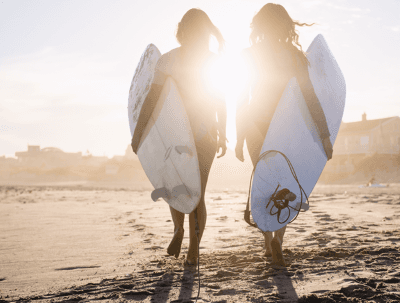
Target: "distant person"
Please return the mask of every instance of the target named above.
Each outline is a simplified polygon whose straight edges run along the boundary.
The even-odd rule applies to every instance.
[[[237,144],[235,150],[236,156],[240,161],[244,161],[243,152],[244,141],[246,141],[253,165],[256,166],[266,134],[279,101],[286,86],[291,78],[296,77],[313,119],[319,131],[327,157],[331,159],[333,150],[329,139],[330,135],[323,110],[315,93],[308,72],[309,62],[298,41],[299,36],[296,32],[295,26],[311,25],[292,20],[283,5],[268,3],[252,19],[250,39],[251,47],[243,50],[242,56],[248,71],[248,78],[244,88],[238,99],[236,120],[237,126]],[[283,238],[286,230],[286,226],[275,232],[264,232],[265,246],[265,256],[272,256],[274,262],[284,266],[282,250]]]
[[[200,241],[205,228],[207,216],[205,202],[205,193],[208,177],[216,152],[221,149],[221,153],[218,157],[224,156],[226,152],[226,118],[227,114],[224,96],[216,88],[210,80],[210,72],[212,67],[216,62],[218,56],[209,50],[209,45],[211,34],[215,37],[219,44],[219,52],[223,51],[225,41],[220,32],[205,12],[199,9],[191,9],[185,13],[177,28],[176,37],[181,46],[161,56],[157,64],[151,88],[142,108],[132,141],[133,152],[137,153],[138,146],[143,131],[159,97],[166,79],[169,75],[175,80],[187,112],[194,137],[198,156],[201,179],[201,197],[197,209],[200,233],[199,234]],[[184,234],[184,222],[185,214],[170,207],[171,214],[174,224],[174,236],[167,250],[168,254],[178,257],[180,253],[182,241]],[[194,214],[196,210],[189,215],[189,233],[190,241],[186,264],[191,265],[197,264],[198,241],[195,232],[195,223]]]
[[[370,180],[368,182],[366,186],[368,187],[372,185],[373,184],[375,184],[375,178],[373,175]]]

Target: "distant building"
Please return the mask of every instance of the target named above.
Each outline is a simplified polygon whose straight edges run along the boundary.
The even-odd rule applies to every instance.
[[[349,173],[353,171],[358,163],[367,156],[375,154],[383,154],[392,155],[399,154],[400,150],[400,118],[396,116],[380,119],[367,120],[367,114],[363,113],[361,121],[356,122],[342,123],[340,127],[339,132],[333,147],[333,158],[326,164],[325,171],[333,173]]]
[[[88,155],[82,157],[82,160],[80,164],[87,166],[100,166],[102,165],[110,159],[106,156],[98,156]]]
[[[77,165],[79,164],[82,158],[82,152],[72,153],[67,153],[58,148],[53,147],[49,147],[41,149],[40,150],[40,146],[28,145],[28,150],[23,152],[16,152],[15,155],[17,158],[19,165],[32,167],[49,168],[63,167]]]
[[[8,157],[7,159],[7,157],[3,155],[4,156],[0,156],[0,170],[6,167],[9,167],[14,166],[18,163],[17,159]]]
[[[334,147],[334,155],[365,155],[377,153],[380,154],[398,154],[400,150],[400,118],[396,116],[382,119],[367,120],[365,112],[362,116],[362,121],[346,123],[342,122]]]

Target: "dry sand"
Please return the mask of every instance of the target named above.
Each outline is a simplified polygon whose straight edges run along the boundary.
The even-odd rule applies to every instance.
[[[95,188],[91,185],[75,186],[0,186],[0,302],[24,301],[45,302],[123,302],[127,301],[158,302],[190,302],[196,297],[198,289],[197,272],[192,268],[185,268],[183,264],[188,245],[188,225],[186,221],[185,236],[181,256],[177,259],[166,255],[166,249],[173,234],[173,226],[167,204],[162,201],[152,202],[149,191],[113,186]],[[400,254],[399,250],[400,186],[361,189],[353,186],[317,186],[310,198],[311,210],[300,214],[297,220],[289,225],[284,244],[284,256],[288,267],[277,267],[271,264],[271,259],[263,256],[263,237],[257,229],[247,226],[243,219],[246,197],[246,190],[209,190],[206,196],[208,219],[201,247],[200,268],[201,285],[200,302],[369,302],[400,302]]]

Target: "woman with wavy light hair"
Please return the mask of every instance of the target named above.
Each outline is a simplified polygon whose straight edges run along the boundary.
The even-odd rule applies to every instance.
[[[216,88],[210,80],[210,71],[215,63],[218,56],[209,50],[210,37],[214,36],[219,44],[219,53],[224,50],[224,40],[220,32],[205,12],[199,9],[189,9],[178,24],[176,35],[177,40],[181,46],[162,55],[157,63],[152,85],[144,103],[149,104],[147,112],[141,112],[134,135],[135,139],[132,143],[132,148],[136,153],[140,140],[141,134],[147,122],[145,117],[149,117],[149,112],[154,108],[167,77],[170,76],[175,80],[186,110],[194,137],[198,156],[201,181],[201,197],[198,207],[189,216],[189,246],[186,264],[193,265],[197,263],[198,257],[198,246],[205,228],[206,222],[205,191],[209,173],[216,152],[221,148],[221,154],[217,157],[222,157],[226,151],[226,106],[224,97]],[[184,234],[184,222],[185,214],[170,207],[171,214],[174,224],[174,236],[167,250],[168,254],[178,257],[180,253],[182,241]],[[195,217],[193,213],[197,211],[199,230],[199,240],[195,233]]]
[[[332,157],[332,146],[329,139],[330,135],[325,116],[309,77],[308,70],[309,63],[298,40],[299,36],[296,30],[296,26],[308,26],[312,25],[292,20],[288,13],[283,6],[278,4],[268,3],[252,18],[250,39],[251,46],[243,51],[242,55],[249,75],[245,86],[238,99],[236,120],[237,126],[237,144],[235,150],[237,158],[243,162],[243,148],[245,139],[254,166],[256,166],[265,137],[276,108],[286,86],[291,78],[296,77],[313,119],[319,131],[328,160]],[[266,256],[272,256],[274,262],[284,265],[282,250],[283,239],[286,226],[275,232],[264,232]]]

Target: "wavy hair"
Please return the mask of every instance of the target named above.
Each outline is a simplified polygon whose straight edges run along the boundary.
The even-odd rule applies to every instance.
[[[299,35],[295,27],[296,26],[311,26],[316,23],[308,24],[293,20],[289,15],[285,8],[281,5],[272,3],[268,3],[262,7],[258,13],[252,18],[251,26],[250,43],[253,45],[261,41],[266,38],[266,36],[276,42],[287,43],[295,48],[296,50],[301,52],[304,63],[310,64],[309,63],[299,41]]]
[[[225,47],[225,41],[221,33],[217,27],[213,24],[207,14],[203,10],[194,8],[186,12],[178,24],[176,32],[176,38],[180,45],[184,47],[192,45],[194,41],[196,41],[197,37],[204,34],[209,36],[213,35],[217,40],[219,45],[218,49],[219,53],[223,52]]]

